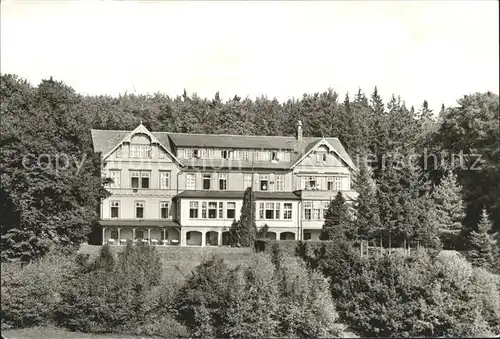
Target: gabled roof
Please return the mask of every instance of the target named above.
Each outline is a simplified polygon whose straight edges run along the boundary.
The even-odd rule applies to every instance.
[[[219,148],[231,148],[254,149],[271,149],[294,150],[293,143],[295,143],[295,138],[283,136],[257,136],[241,135],[209,134],[168,133],[174,145],[178,147],[196,147]]]
[[[159,143],[164,149],[176,162],[181,163],[176,157],[170,143],[169,135],[165,132],[149,132],[141,123],[134,131],[101,130],[91,129],[91,134],[95,153],[100,151],[105,158],[118,147],[122,143],[133,134],[138,133],[145,133],[151,136],[154,141]]]
[[[303,151],[298,158],[294,161],[292,161],[291,168],[293,168],[297,165],[311,153],[315,149],[319,146],[325,144],[331,147],[338,156],[352,169],[357,169],[350,157],[345,150],[343,146],[340,142],[338,138],[310,138],[308,143],[305,147]]]
[[[196,134],[161,132],[149,132],[173,158],[183,166],[207,168],[238,168],[271,169],[291,169],[295,166],[322,142],[326,142],[349,167],[356,168],[352,160],[347,153],[338,138],[303,137],[301,143],[295,137],[283,136],[250,136],[215,134]],[[238,148],[245,149],[278,149],[291,151],[290,162],[286,162],[255,161],[252,165],[250,161],[211,159],[193,159],[185,160],[183,165],[175,156],[176,147]],[[91,129],[94,151],[100,152],[104,155],[108,154],[134,131],[110,130],[98,130]]]

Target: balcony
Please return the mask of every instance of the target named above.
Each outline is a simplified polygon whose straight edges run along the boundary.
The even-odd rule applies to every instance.
[[[177,191],[172,189],[163,189],[129,188],[107,188],[107,190],[111,192],[112,196],[117,197],[154,197],[171,198],[177,194]]]
[[[297,195],[303,200],[313,199],[316,200],[329,200],[334,199],[339,191],[335,190],[334,191],[328,190],[321,190],[305,189],[301,189],[303,190],[298,190],[294,192]],[[356,200],[358,193],[352,190],[345,190],[340,192],[345,196],[346,200]]]

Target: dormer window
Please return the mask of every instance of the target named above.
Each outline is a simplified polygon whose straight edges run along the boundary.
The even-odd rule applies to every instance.
[[[224,159],[232,159],[233,157],[233,151],[231,150],[222,150],[221,153],[221,158]]]
[[[275,161],[275,162],[279,161],[279,152],[277,151],[272,151],[271,157],[271,161]]]

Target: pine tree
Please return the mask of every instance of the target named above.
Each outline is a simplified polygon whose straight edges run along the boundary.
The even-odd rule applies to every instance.
[[[455,248],[459,235],[463,230],[463,220],[465,216],[464,204],[462,198],[462,188],[457,181],[457,177],[451,169],[446,174],[441,180],[440,184],[436,187],[433,193],[433,199],[435,203],[438,223],[440,226],[440,232],[444,247],[447,248]]]
[[[354,183],[355,185],[355,189],[359,194],[354,206],[356,218],[354,224],[361,239],[366,240],[371,240],[377,235],[381,227],[377,200],[376,197],[376,184],[372,177],[373,175],[371,168],[363,160],[360,164],[358,173],[356,175]]]
[[[241,209],[241,213],[239,221],[234,220],[229,232],[230,232],[230,241],[232,246],[241,247],[252,247],[256,238],[257,230],[255,222],[255,204],[251,187],[248,187],[244,193],[243,200],[243,204]]]
[[[474,266],[481,267],[488,269],[492,268],[494,263],[493,248],[495,235],[489,235],[488,233],[492,228],[492,224],[489,219],[487,211],[483,208],[481,217],[478,224],[477,231],[472,231],[470,235],[470,240],[469,259]]]
[[[320,237],[321,240],[354,240],[355,236],[355,232],[353,232],[353,225],[348,203],[346,201],[341,192],[338,192],[334,200],[331,201],[325,217],[325,221],[323,227]]]

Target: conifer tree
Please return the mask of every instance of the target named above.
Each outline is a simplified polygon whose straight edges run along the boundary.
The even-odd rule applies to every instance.
[[[346,201],[341,192],[338,192],[334,200],[331,201],[325,217],[325,220],[322,231],[320,235],[320,240],[353,240],[355,237],[355,232],[353,232],[353,225],[348,203]]]
[[[373,175],[371,168],[362,160],[354,181],[355,189],[359,194],[354,206],[356,218],[354,224],[358,234],[362,240],[371,240],[377,235],[380,230],[380,220],[377,200],[376,199],[376,184],[372,177]]]
[[[438,223],[440,226],[440,232],[442,241],[445,248],[455,248],[458,237],[463,230],[463,220],[465,216],[464,204],[462,198],[462,188],[457,181],[457,177],[452,170],[449,170],[442,179],[440,183],[435,189],[433,193],[433,198],[436,208],[436,215]]]
[[[481,217],[477,227],[477,231],[472,231],[470,235],[470,240],[469,259],[474,266],[490,269],[493,267],[494,259],[493,253],[495,244],[494,242],[495,234],[489,236],[488,232],[492,230],[492,224],[489,219],[487,211],[483,208]]]
[[[255,204],[251,187],[248,187],[244,193],[243,200],[243,204],[241,209],[241,213],[239,221],[234,220],[229,232],[230,232],[230,241],[232,246],[243,247],[249,247],[253,246],[255,238],[256,238],[257,230],[255,222]]]

